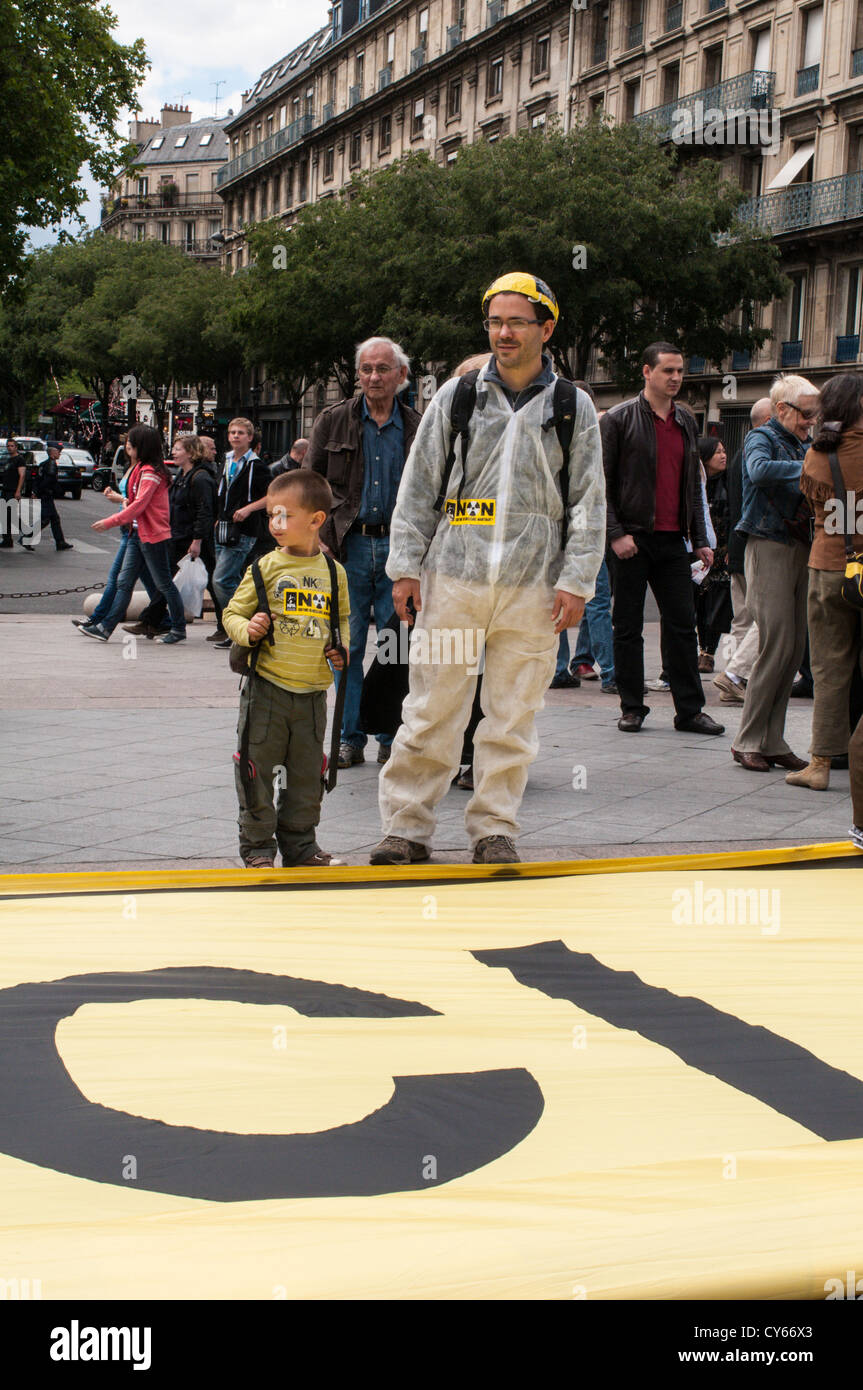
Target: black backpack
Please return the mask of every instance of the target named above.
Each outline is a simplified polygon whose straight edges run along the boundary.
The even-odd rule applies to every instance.
[[[455,459],[456,440],[461,439],[461,455],[462,475],[457,494],[457,501],[461,500],[462,492],[466,479],[466,462],[469,445],[469,426],[476,404],[479,369],[474,369],[460,378],[452,399],[450,443],[439,493],[435,503],[435,510],[439,512],[443,509]],[[577,405],[577,388],[572,381],[558,377],[554,387],[551,418],[542,426],[543,430],[555,428],[563,456],[563,461],[559,477],[564,514],[562,529],[561,546],[565,549],[567,525],[569,484],[569,458]]]

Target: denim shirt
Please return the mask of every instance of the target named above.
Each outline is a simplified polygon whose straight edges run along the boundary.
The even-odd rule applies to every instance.
[[[373,420],[364,396],[361,409],[364,468],[363,489],[357,519],[360,523],[371,524],[389,523],[394,508],[405,460],[403,423],[398,401],[394,400],[390,416],[381,427]]]
[[[750,431],[744,442],[742,454],[742,516],[735,530],[756,537],[794,545],[783,519],[793,517],[802,499],[798,484],[808,445],[781,425],[776,418],[771,418],[766,424]]]

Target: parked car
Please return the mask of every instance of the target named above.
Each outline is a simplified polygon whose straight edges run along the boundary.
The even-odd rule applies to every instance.
[[[46,449],[46,444],[44,439],[38,437],[15,435],[17,441],[19,446],[19,452],[23,453],[29,450],[40,450],[44,452]],[[5,437],[0,440],[0,448],[5,458],[7,440]]]
[[[120,471],[113,463],[107,464],[99,464],[94,469],[91,480],[91,486],[94,492],[103,492],[107,486],[117,490],[126,470]]]
[[[91,453],[85,449],[69,446],[63,449],[63,454],[68,456],[81,470],[82,486],[91,486],[96,465]]]
[[[78,463],[64,450],[60,455],[57,465],[58,469],[57,480],[54,490],[55,498],[63,497],[67,492],[73,500],[80,500],[83,487],[81,469]],[[49,458],[45,448],[30,450],[33,472]],[[9,452],[3,448],[0,452],[0,469]]]

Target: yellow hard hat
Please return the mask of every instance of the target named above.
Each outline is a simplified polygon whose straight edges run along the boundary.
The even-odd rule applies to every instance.
[[[484,294],[482,302],[482,311],[485,316],[488,303],[498,293],[517,293],[523,295],[532,302],[544,305],[552,315],[556,324],[559,314],[559,307],[554,293],[544,281],[530,274],[523,272],[511,272],[496,279]]]

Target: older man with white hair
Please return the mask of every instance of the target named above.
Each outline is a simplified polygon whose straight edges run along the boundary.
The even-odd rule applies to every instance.
[[[333,513],[321,531],[321,540],[343,564],[347,574],[350,599],[350,657],[348,671],[339,678],[347,680],[339,762],[341,769],[363,762],[367,737],[359,722],[364,657],[372,608],[378,632],[393,614],[392,581],[386,576],[390,522],[404,465],[421,417],[397,398],[407,385],[409,359],[400,346],[387,337],[372,337],[356,348],[356,367],[361,393],[324,410],[314,423],[304,464],[325,476],[334,494]],[[379,733],[378,763],[389,760],[392,734]]]
[[[743,446],[743,512],[736,530],[746,536],[745,566],[746,602],[758,630],[758,651],[747,686],[740,727],[731,753],[735,761],[748,770],[766,772],[774,765],[794,772],[808,765],[789,748],[783,735],[789,694],[806,645],[809,542],[807,518],[809,510],[798,488],[808,439],[818,405],[818,389],[804,377],[790,375],[776,379],[770,391],[772,418],[748,433]]]

